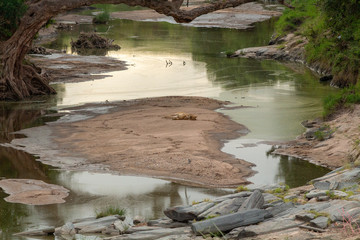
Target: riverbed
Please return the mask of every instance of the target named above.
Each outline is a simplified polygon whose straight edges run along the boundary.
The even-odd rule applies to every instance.
[[[129,70],[110,72],[108,78],[86,82],[53,84],[59,94],[50,98],[38,98],[35,102],[2,104],[2,142],[10,142],[15,136],[11,132],[30,127],[42,125],[47,121],[56,121],[57,117],[44,117],[68,107],[93,102],[99,103],[169,95],[198,96],[208,97],[231,102],[234,108],[220,111],[235,121],[248,127],[251,132],[244,137],[224,143],[223,151],[236,157],[257,164],[254,168],[258,173],[249,179],[256,185],[284,182],[292,187],[299,186],[316,177],[325,174],[328,170],[300,160],[273,156],[266,153],[272,148],[267,141],[283,141],[292,139],[303,131],[300,121],[316,117],[321,114],[321,99],[332,89],[319,83],[316,76],[302,66],[288,65],[273,61],[260,61],[244,59],[226,59],[226,52],[242,48],[267,44],[273,32],[273,20],[257,23],[253,29],[241,30],[214,28],[195,28],[167,23],[135,22],[128,20],[113,20],[109,26],[96,26],[96,31],[114,39],[123,48],[116,52],[112,51],[104,54],[127,62]],[[9,235],[32,227],[50,225],[60,225],[72,219],[93,216],[98,205],[118,205],[127,209],[129,215],[141,215],[149,219],[162,217],[162,212],[166,207],[185,204],[222,195],[231,190],[225,189],[213,189],[189,187],[168,181],[150,178],[119,176],[103,173],[61,171],[42,164],[29,154],[9,148],[1,147],[1,177],[38,179],[50,183],[59,184],[71,190],[70,195],[65,204],[44,206],[28,206],[10,203],[0,200],[1,210],[0,221],[3,232],[2,239],[15,239]],[[72,53],[69,47],[71,38],[75,38],[82,31],[94,31],[93,25],[79,24],[71,31],[63,31],[55,42],[51,43],[49,47]],[[249,108],[236,108],[240,106],[249,106]],[[1,192],[1,199],[7,195]]]

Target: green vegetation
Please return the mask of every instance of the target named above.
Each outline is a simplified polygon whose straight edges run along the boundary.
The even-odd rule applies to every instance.
[[[341,87],[346,87],[355,85],[359,77],[360,55],[360,1],[354,0],[345,1],[341,0],[292,0],[291,3],[296,9],[287,9],[277,23],[276,30],[279,36],[283,36],[291,32],[306,37],[310,43],[305,46],[307,62],[316,64],[324,69],[331,69],[333,76],[333,83]],[[345,103],[358,103],[360,100],[359,94],[354,94],[354,90],[360,90],[352,88],[346,92],[342,92],[339,96],[330,97],[325,100],[326,103],[324,116],[330,114],[338,107]],[[345,94],[351,92],[350,96]]]
[[[95,212],[96,214],[96,218],[100,218],[108,216],[115,215],[124,216],[126,213],[126,209],[114,206],[107,206],[96,210]]]
[[[235,191],[236,192],[238,192],[249,191],[249,190],[246,186],[242,185],[241,185],[237,187]]]
[[[351,104],[360,103],[360,86],[355,86],[359,77],[360,55],[360,2],[355,0],[346,1],[340,0],[292,0],[291,3],[296,9],[286,9],[283,15],[276,24],[276,31],[280,37],[292,32],[303,36],[308,39],[309,43],[305,46],[307,62],[316,64],[324,69],[331,69],[333,76],[333,83],[341,87],[348,87],[336,94],[330,95],[324,99],[324,109],[323,116],[327,117],[339,109],[350,106]],[[318,138],[322,138],[320,132]]]
[[[0,40],[5,40],[9,38],[14,32],[17,28],[20,18],[22,17],[26,10],[26,5],[24,4],[24,0],[0,0]]]
[[[96,24],[107,24],[110,19],[110,15],[108,11],[103,11],[103,12],[96,15],[93,19],[93,23]]]
[[[328,213],[320,212],[318,212],[314,210],[310,210],[306,212],[316,215],[315,216],[315,218],[317,218],[323,216],[324,217],[328,217],[329,219],[330,215]]]
[[[288,191],[290,188],[288,185],[280,183],[279,185],[281,185],[284,187],[280,187],[270,190],[266,191],[266,192],[274,195],[280,198],[285,202],[293,201],[297,201],[297,199],[285,199],[285,198],[288,193]]]
[[[342,90],[335,94],[328,95],[328,96],[324,98],[323,103],[324,108],[323,112],[323,116],[326,117],[330,116],[332,114],[338,110],[344,108],[350,107],[352,104],[356,104],[360,103],[360,86],[358,83],[357,85],[342,89]]]

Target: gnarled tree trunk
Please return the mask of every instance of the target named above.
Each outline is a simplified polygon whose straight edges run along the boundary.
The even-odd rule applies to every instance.
[[[201,15],[221,9],[225,8],[234,7],[255,0],[219,0],[187,11],[180,8],[185,0],[60,0],[27,0],[28,9],[23,17],[17,30],[11,38],[3,44],[2,49],[2,69],[0,77],[0,100],[20,100],[33,95],[53,94],[56,91],[50,86],[48,77],[33,65],[24,63],[24,58],[30,47],[35,36],[48,20],[62,12],[83,6],[87,6],[98,3],[109,4],[125,4],[131,6],[140,6],[149,8],[167,16],[171,16],[178,22],[189,22]]]

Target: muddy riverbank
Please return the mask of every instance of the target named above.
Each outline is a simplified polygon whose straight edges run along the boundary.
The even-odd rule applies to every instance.
[[[299,157],[308,161],[334,169],[345,165],[355,163],[357,166],[360,162],[360,152],[359,139],[360,131],[359,127],[360,123],[360,105],[356,105],[352,108],[344,110],[336,115],[330,120],[326,121],[317,120],[304,122],[304,124],[307,128],[307,131],[296,139],[282,146],[274,152],[280,154]]]

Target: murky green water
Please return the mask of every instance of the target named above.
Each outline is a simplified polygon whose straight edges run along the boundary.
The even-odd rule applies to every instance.
[[[122,47],[120,51],[104,53],[128,62],[130,68],[125,71],[113,72],[111,77],[90,82],[59,84],[54,85],[59,94],[35,104],[1,104],[1,137],[0,142],[7,142],[16,137],[11,132],[27,127],[39,125],[48,120],[57,120],[44,118],[45,109],[55,109],[90,102],[100,102],[169,95],[205,96],[233,102],[233,106],[247,105],[252,108],[225,110],[219,110],[234,120],[247,126],[252,132],[243,138],[225,143],[223,150],[240,158],[256,163],[259,174],[249,179],[258,185],[284,182],[292,186],[298,186],[313,178],[325,174],[327,170],[297,159],[289,159],[285,157],[274,157],[266,154],[270,146],[259,142],[263,140],[290,140],[303,131],[300,121],[321,115],[321,98],[332,89],[318,83],[316,78],[307,70],[300,66],[287,66],[274,61],[261,61],[241,59],[227,59],[224,53],[230,50],[267,44],[273,30],[273,21],[257,24],[253,30],[241,31],[228,29],[194,28],[162,23],[138,22],[118,20],[110,22],[111,27],[103,26],[79,25],[71,32],[62,32],[58,40],[48,46],[70,52],[70,41],[78,36],[81,31],[96,31],[114,39]],[[62,185],[70,189],[71,193],[65,204],[34,207],[8,203],[0,199],[0,227],[2,239],[15,239],[10,233],[40,226],[59,225],[76,218],[93,216],[97,206],[105,204],[116,204],[128,209],[129,215],[142,215],[150,219],[162,216],[162,210],[169,206],[190,203],[194,200],[200,200],[224,194],[226,190],[188,187],[162,180],[80,172],[57,171],[41,164],[28,154],[8,148],[0,147],[0,177],[13,178],[31,178]],[[7,195],[0,191],[1,199]],[[172,62],[171,66],[165,65],[168,60]],[[247,143],[256,143],[249,147]]]

